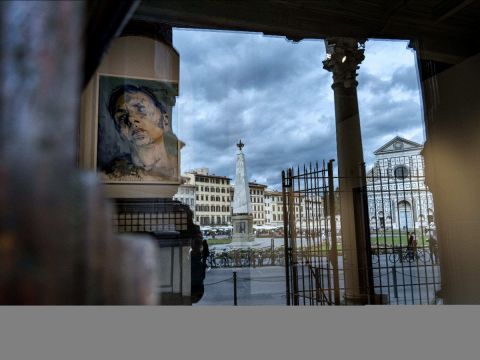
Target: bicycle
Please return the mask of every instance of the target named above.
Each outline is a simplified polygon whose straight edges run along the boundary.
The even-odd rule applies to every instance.
[[[390,254],[388,258],[391,263],[396,263],[400,261],[401,263],[406,262],[410,263],[416,260],[419,260],[425,263],[430,261],[430,257],[428,249],[416,249],[416,251],[406,248],[400,247],[398,248],[394,248],[392,253]]]
[[[207,257],[207,262],[210,268],[215,268],[219,267],[219,266],[216,261],[217,255],[216,257],[215,250],[210,250],[210,253],[208,259]]]
[[[372,260],[372,264],[378,264],[380,261],[380,252],[378,248],[372,248],[371,258]]]

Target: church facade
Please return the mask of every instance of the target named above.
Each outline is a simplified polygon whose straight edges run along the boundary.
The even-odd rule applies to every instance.
[[[425,183],[424,159],[422,153],[423,145],[397,136],[374,152],[375,156],[375,162],[373,167],[367,174],[367,186],[370,227],[377,230],[385,230],[394,229],[407,232],[415,232],[421,229],[434,229],[434,207],[432,195]]]

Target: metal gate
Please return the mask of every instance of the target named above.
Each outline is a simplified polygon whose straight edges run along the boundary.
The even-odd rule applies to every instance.
[[[282,172],[282,185],[285,251],[285,266],[287,305],[350,305],[345,297],[349,277],[353,270],[360,280],[364,304],[435,304],[441,301],[438,297],[440,286],[440,271],[432,195],[425,184],[423,168],[423,158],[419,156],[405,156],[378,161],[367,174],[363,166],[358,170],[364,185],[347,193],[341,194],[338,189],[339,177],[334,174],[333,161],[289,169]],[[341,196],[351,196],[353,200],[352,214],[355,222],[356,238],[355,268],[345,268],[345,257],[348,253],[341,235]]]

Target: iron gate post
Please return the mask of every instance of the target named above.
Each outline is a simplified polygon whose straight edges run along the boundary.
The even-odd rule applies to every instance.
[[[286,206],[286,188],[291,185],[286,183],[285,171],[282,171],[282,194],[283,210],[284,232],[284,252],[285,266],[286,288],[286,298],[287,306],[291,305],[290,296],[290,278],[289,274],[290,268],[288,241],[288,233],[289,235],[288,226],[288,217],[287,219],[288,214]]]
[[[335,305],[340,305],[340,293],[339,276],[338,261],[337,240],[335,210],[335,195],[334,190],[333,167],[333,160],[329,160],[328,165],[328,177],[329,199],[329,207],[331,230],[331,239],[330,260],[332,264],[333,270],[334,292],[334,301]]]
[[[288,189],[288,222],[289,222],[288,226],[290,238],[290,247],[289,247],[291,267],[292,271],[292,285],[293,305],[299,306],[298,276],[297,259],[296,227],[295,204],[295,196],[293,186],[294,179],[293,170],[290,168],[287,175],[290,187]]]
[[[364,186],[353,189],[353,196],[356,239],[357,255],[357,259],[359,274],[359,286],[361,293],[365,295],[364,301],[369,304],[374,303],[375,296],[372,266],[372,258],[370,235],[368,204],[367,189],[366,182],[365,163],[361,163],[359,170]]]

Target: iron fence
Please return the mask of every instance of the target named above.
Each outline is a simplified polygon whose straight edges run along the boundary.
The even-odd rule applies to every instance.
[[[330,305],[351,304],[348,294],[357,292],[359,303],[382,304],[435,304],[439,302],[437,294],[440,288],[440,271],[434,214],[433,198],[425,182],[422,157],[418,155],[393,158],[377,161],[372,169],[366,173],[363,164],[359,169],[360,187],[339,191],[342,178],[334,174],[333,162],[309,165],[302,168],[290,169],[282,173],[282,187],[285,231],[285,258],[287,305]],[[345,218],[351,214],[355,229],[354,245],[342,236],[342,213]],[[345,205],[349,196],[354,205],[347,209]],[[349,226],[346,220],[344,226]]]

